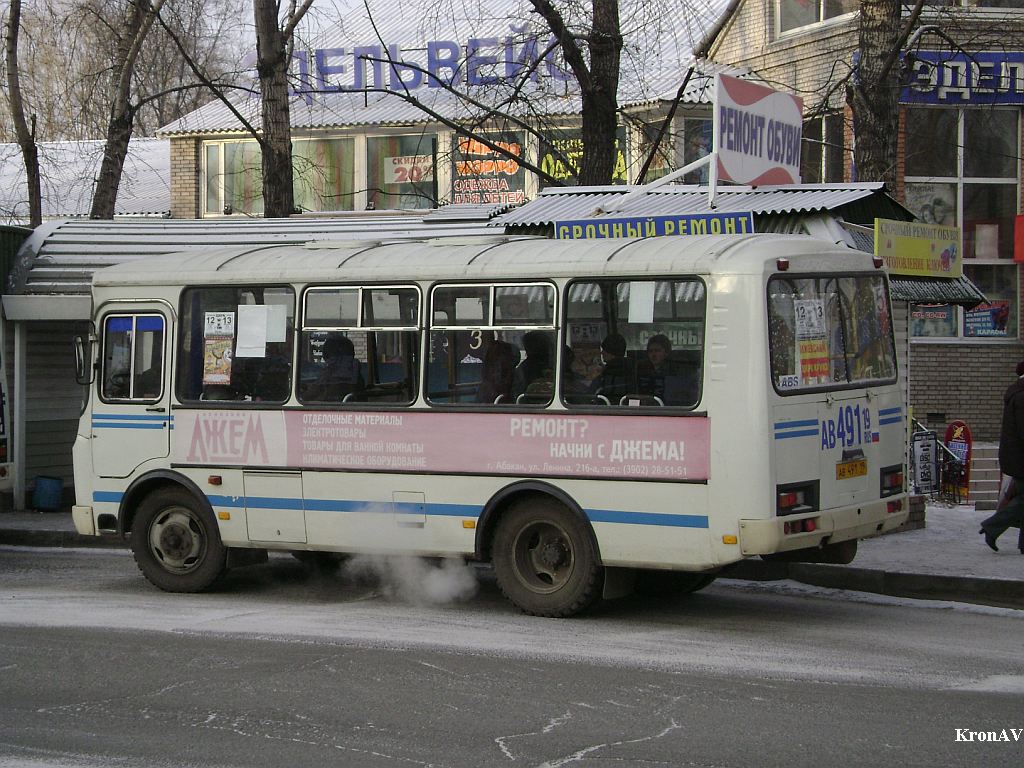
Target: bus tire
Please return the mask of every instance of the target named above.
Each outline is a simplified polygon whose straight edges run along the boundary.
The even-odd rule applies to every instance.
[[[599,597],[602,571],[594,544],[586,523],[559,502],[548,497],[534,497],[516,503],[507,510],[498,521],[493,540],[492,557],[498,586],[509,601],[527,614],[549,617],[567,617],[585,610]]]
[[[634,589],[637,594],[647,597],[669,597],[694,593],[710,585],[716,578],[715,574],[642,569],[636,571],[636,580]]]
[[[165,488],[153,492],[143,499],[133,522],[130,541],[134,559],[146,579],[160,589],[171,592],[198,592],[208,589],[225,572],[228,550],[222,543],[216,523],[208,509],[198,503],[195,497],[182,488]]]

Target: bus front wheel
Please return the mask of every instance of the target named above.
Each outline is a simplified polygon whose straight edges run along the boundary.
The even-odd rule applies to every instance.
[[[130,542],[135,561],[146,579],[159,588],[171,592],[198,592],[207,589],[225,572],[227,549],[221,541],[216,523],[209,511],[201,506],[191,494],[180,488],[167,488],[153,492],[142,500],[133,523]]]
[[[506,511],[498,523],[493,540],[492,556],[497,582],[504,595],[526,614],[550,617],[563,617],[573,615],[588,608],[599,597],[602,571],[594,544],[585,522],[557,501],[549,498],[535,498],[518,502]]]

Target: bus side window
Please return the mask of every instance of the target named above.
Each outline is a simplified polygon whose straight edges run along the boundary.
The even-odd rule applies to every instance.
[[[692,279],[607,280],[571,283],[567,292],[567,320],[565,360],[562,370],[562,399],[569,406],[617,405],[658,407],[663,406],[695,407],[701,395],[705,301],[704,283]]]
[[[419,311],[420,295],[416,288],[405,286],[373,287],[343,286],[313,286],[305,292],[302,331],[300,342],[298,397],[303,403],[334,405],[353,403],[381,403],[408,405],[414,402],[418,386]]]
[[[492,406],[549,405],[553,396],[556,364],[555,293],[553,286],[541,283],[483,286],[478,284],[436,286],[431,295],[433,324],[430,334],[430,358],[428,362],[427,399],[434,404]]]
[[[288,286],[221,287],[187,288],[182,295],[181,321],[179,325],[176,382],[178,398],[184,402],[204,401],[283,402],[290,396],[293,340],[294,294]]]

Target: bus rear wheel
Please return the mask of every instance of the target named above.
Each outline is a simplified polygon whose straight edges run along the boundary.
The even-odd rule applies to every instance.
[[[208,588],[225,572],[227,549],[221,541],[215,520],[208,510],[202,507],[192,495],[180,488],[168,488],[153,492],[143,499],[133,523],[130,540],[134,558],[145,578],[160,589],[171,592],[199,592]]]
[[[551,617],[565,617],[581,612],[591,605],[599,596],[602,570],[592,538],[585,522],[560,503],[551,498],[535,498],[528,501],[520,501],[506,511],[498,523],[493,540],[492,556],[497,582],[504,595],[521,610],[532,615]]]

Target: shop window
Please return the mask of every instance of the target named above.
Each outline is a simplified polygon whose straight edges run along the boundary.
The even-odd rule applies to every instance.
[[[1019,112],[1015,109],[986,108],[958,109],[917,107],[906,109],[905,203],[922,221],[962,228],[964,273],[986,294],[990,301],[970,311],[943,305],[914,305],[911,316],[911,333],[916,337],[991,339],[1017,338],[1019,303],[1016,289],[1018,277],[1013,257],[1014,222],[1019,206],[1018,196],[1019,160]]]
[[[635,171],[637,175],[651,157],[643,183],[648,183],[664,176],[673,170],[672,159],[674,155],[673,141],[670,132],[666,130],[655,150],[654,146],[662,127],[662,119],[657,119],[652,122],[642,124],[639,134],[638,153],[635,164]]]
[[[293,185],[295,205],[299,210],[313,212],[346,211],[353,210],[355,189],[354,152],[354,139],[333,139],[293,140]]]
[[[293,190],[296,208],[312,212],[352,210],[355,185],[354,170],[353,139],[297,139],[293,141]],[[242,139],[208,142],[204,146],[205,215],[224,215],[241,214],[258,217],[263,212],[261,152],[257,141]]]
[[[367,183],[368,207],[372,209],[421,209],[434,207],[438,198],[437,189],[437,138],[432,134],[378,137],[367,138]]]
[[[683,133],[684,137],[683,164],[688,164],[710,154],[713,144],[713,123],[712,119],[692,118],[685,118]],[[705,165],[685,175],[684,182],[688,184],[708,184],[708,165]]]
[[[844,129],[842,113],[823,116],[806,121],[803,126],[803,139],[801,147],[801,178],[804,183],[842,182],[844,175]]]
[[[778,18],[778,28],[781,33],[818,23],[857,11],[860,3],[856,0],[778,0],[777,8]]]
[[[583,151],[582,131],[577,128],[554,129],[546,140],[542,141],[540,163],[540,169],[557,181],[567,184],[575,184],[579,173],[579,167]],[[612,180],[613,184],[626,184],[628,166],[626,133],[624,127],[619,126],[616,133],[616,152]],[[542,178],[540,186],[549,186]]]
[[[479,140],[460,136],[456,138],[453,156],[453,202],[475,204],[520,204],[526,201],[526,172],[517,159],[523,157],[525,144],[525,134],[521,132],[484,133],[486,140],[505,152],[498,151]]]

